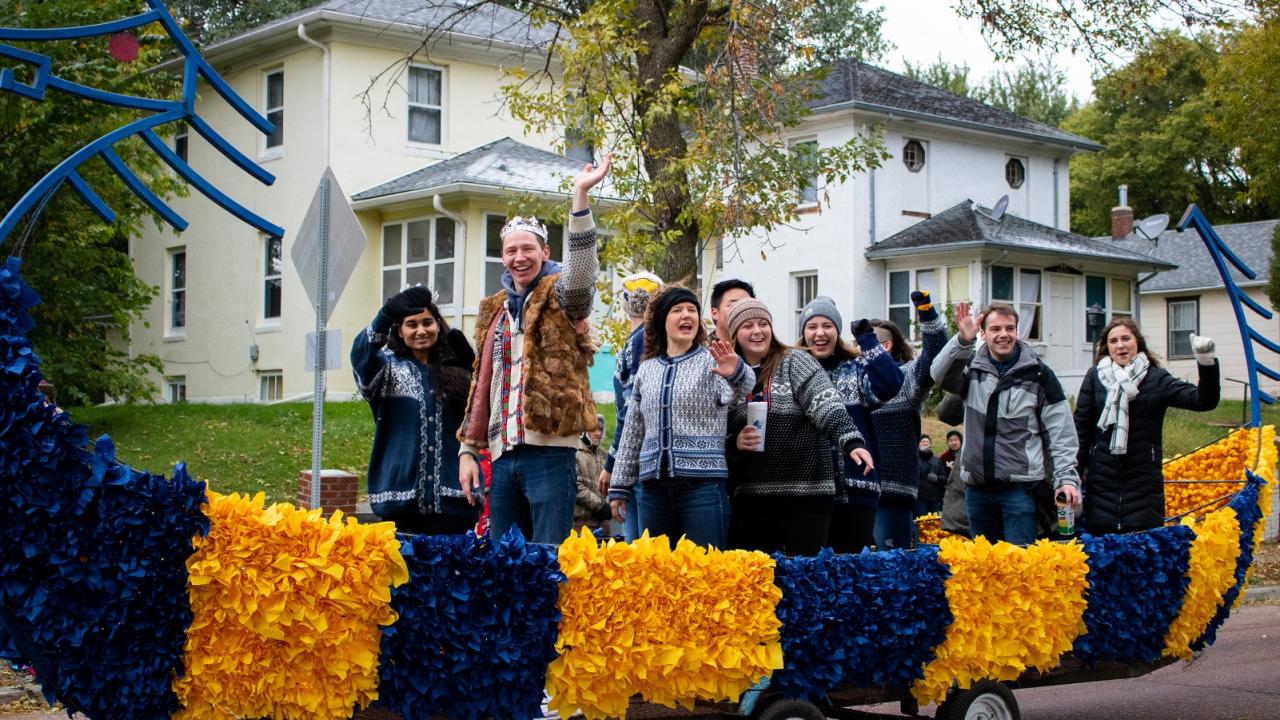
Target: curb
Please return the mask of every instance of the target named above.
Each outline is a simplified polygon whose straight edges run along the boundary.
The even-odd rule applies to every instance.
[[[1258,585],[1247,587],[1244,592],[1244,600],[1253,602],[1260,601],[1267,601],[1280,600],[1280,585]]]

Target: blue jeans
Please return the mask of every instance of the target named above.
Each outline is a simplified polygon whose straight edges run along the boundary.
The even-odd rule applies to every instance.
[[[994,487],[971,486],[966,489],[966,503],[971,534],[975,538],[982,535],[992,542],[1003,540],[1014,544],[1025,545],[1035,542],[1037,529],[1036,504],[1032,489],[1033,483],[1018,482]]]
[[[886,504],[883,498],[876,512],[874,534],[877,550],[909,549],[914,546],[916,534],[914,518],[914,505]]]
[[[677,479],[665,481],[650,481],[636,485],[636,494],[640,504],[640,524],[654,536],[665,535],[673,547],[682,534],[694,543],[707,547],[724,548],[727,541],[729,505],[724,480],[699,480]]]
[[[610,492],[623,495],[626,503],[626,507],[621,529],[621,534],[626,541],[630,542],[638,538],[641,532],[639,519],[640,511],[635,492],[633,488],[620,488]]]
[[[559,544],[567,538],[573,527],[573,514],[577,493],[575,448],[521,445],[502,454],[493,464],[490,488],[490,532],[492,537],[500,538],[514,525],[519,527],[527,539],[539,543]]]

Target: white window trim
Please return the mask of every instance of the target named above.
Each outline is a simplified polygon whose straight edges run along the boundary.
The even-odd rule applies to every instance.
[[[274,239],[267,235],[260,235],[263,242],[261,256],[263,260],[262,277],[263,286],[259,316],[259,328],[279,326],[282,321],[284,300],[283,277],[284,254],[283,239],[278,239],[281,251],[281,269],[279,275],[270,275],[270,269],[267,265],[267,245]],[[265,296],[267,284],[272,279],[279,280],[281,300],[280,305],[280,315],[272,317],[266,316],[266,300]]]
[[[285,70],[282,65],[261,71],[262,86],[261,90],[262,104],[262,117],[267,118],[270,113],[278,110],[282,112],[286,111],[287,103],[274,107],[268,106],[269,78],[273,75],[278,74],[282,75],[282,97],[286,88],[283,84]],[[261,133],[259,160],[264,161],[278,159],[284,156],[285,141],[282,133],[281,144],[273,147],[267,145],[270,136]]]
[[[944,264],[915,267],[900,267],[887,269],[885,277],[885,320],[891,317],[891,309],[907,307],[909,320],[908,327],[902,329],[909,339],[914,342],[920,340],[917,320],[909,295],[906,303],[891,303],[891,284],[890,277],[892,273],[908,272],[908,293],[920,288],[918,277],[919,272],[934,272],[935,289],[930,291],[931,303],[945,316],[945,308],[949,303],[946,275],[949,266]]]
[[[798,337],[802,334],[803,326],[800,320],[801,312],[806,304],[798,304],[799,286],[802,281],[813,278],[813,296],[809,301],[821,295],[818,269],[811,270],[799,271],[791,273],[790,291],[793,304],[797,303],[793,309],[792,317],[795,324],[793,336]]]
[[[448,135],[448,78],[447,67],[415,62],[410,64],[405,76],[406,80],[405,91],[406,107],[403,129],[403,135],[407,148],[422,149],[439,149],[446,146]],[[438,71],[441,75],[440,105],[436,108],[425,104],[411,102],[409,98],[408,75],[414,69],[424,69]],[[431,109],[440,109],[440,143],[432,143],[414,140],[410,138],[410,108],[415,106]]]
[[[190,259],[186,246],[177,246],[166,249],[165,262],[165,284],[164,319],[163,326],[165,330],[164,339],[168,341],[173,341],[185,339],[187,326],[189,328],[190,300],[189,292],[190,286]],[[184,286],[180,289],[175,288],[173,282],[174,261],[177,254],[182,254],[184,258]],[[176,292],[181,292],[184,300],[184,319],[182,326],[175,326],[173,322],[174,300]]]
[[[258,371],[259,387],[259,393],[258,398],[259,402],[273,402],[284,398],[283,387],[283,370],[277,369],[273,370]],[[263,382],[278,380],[279,384],[279,397],[274,399],[265,397]]]
[[[1186,332],[1185,328],[1175,330],[1171,324],[1172,307],[1176,304],[1188,303],[1193,305],[1195,317],[1191,331],[1194,335],[1200,332],[1200,296],[1180,296],[1167,298],[1165,319],[1166,323],[1165,335],[1166,345],[1166,360],[1182,360],[1194,358],[1194,353],[1175,355],[1172,335],[1175,331]]]
[[[164,376],[166,392],[166,401],[170,404],[174,404],[180,402],[186,402],[188,397],[187,386],[187,377],[183,375]],[[182,387],[182,399],[177,399],[174,398],[176,385]]]
[[[1134,278],[1109,275],[1086,273],[1084,281],[1084,309],[1087,313],[1089,308],[1088,299],[1088,279],[1093,278],[1101,278],[1104,283],[1104,305],[1102,309],[1104,313],[1102,323],[1103,327],[1118,316],[1132,318],[1134,314],[1134,306],[1138,301],[1133,292],[1135,282]],[[1125,311],[1116,310],[1113,284],[1115,280],[1127,281],[1130,286],[1129,301],[1131,310]],[[1094,343],[1088,341],[1087,314],[1086,317],[1084,348],[1092,351]]]
[[[432,214],[381,223],[378,237],[379,267],[379,293],[386,291],[382,284],[385,271],[397,268],[401,269],[401,287],[403,287],[406,273],[410,266],[407,260],[408,236],[408,224],[421,221],[429,221],[428,261],[411,263],[413,268],[429,266],[428,278],[434,278],[435,265],[441,262],[435,258],[436,233],[437,221],[442,219],[453,221],[455,226],[454,247],[454,257],[445,262],[453,262],[453,302],[436,305],[443,315],[454,311],[461,303],[462,289],[462,268],[465,263],[464,252],[466,238],[461,236],[463,225],[444,215]],[[400,241],[400,261],[398,265],[386,265],[383,260],[385,229],[395,225],[402,226]],[[438,292],[433,282],[429,282],[428,287],[434,292]]]

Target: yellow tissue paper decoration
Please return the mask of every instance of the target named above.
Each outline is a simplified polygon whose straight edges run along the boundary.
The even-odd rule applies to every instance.
[[[941,524],[941,516],[937,513],[929,513],[915,519],[919,543],[935,545],[943,538],[950,534],[943,530]]]
[[[672,550],[665,537],[651,538],[646,534],[630,544],[611,541],[601,545],[585,530],[568,538],[559,548],[559,566],[568,579],[562,587],[559,604],[562,613],[557,644],[558,657],[549,665],[545,690],[552,696],[550,706],[566,718],[578,708],[589,718],[624,717],[631,696],[639,692],[651,703],[692,706],[695,699],[732,701],[761,678],[782,667],[780,624],[775,611],[782,592],[774,582],[775,563],[771,557],[759,552],[709,550],[682,538]]]
[[[355,704],[366,705],[376,699],[381,627],[397,619],[390,606],[390,589],[409,578],[392,523],[360,524],[336,511],[326,520],[319,510],[304,510],[285,503],[264,507],[263,493],[251,499],[235,494],[224,496],[211,492],[207,512],[212,523],[209,537],[196,539],[197,552],[188,560],[190,600],[194,616],[185,644],[185,675],[173,683],[183,707],[178,718],[350,718]]]
[[[1235,572],[1240,549],[1240,528],[1235,511],[1229,508],[1223,508],[1210,514],[1198,522],[1190,518],[1184,519],[1184,524],[1191,525],[1197,534],[1190,547],[1190,559],[1187,573],[1190,580],[1178,615],[1171,624],[1165,636],[1165,656],[1190,659],[1192,655],[1191,643],[1201,636],[1222,603],[1225,593],[1235,584]]]
[[[936,658],[925,666],[923,678],[912,687],[912,694],[920,704],[943,701],[954,681],[962,689],[983,678],[1005,681],[1015,680],[1029,666],[1045,671],[1055,666],[1062,654],[1070,650],[1076,637],[1085,631],[1084,621],[1087,557],[1079,542],[1059,543],[1041,540],[1025,548],[1003,542],[993,544],[982,538],[972,541],[950,536],[940,541],[939,561],[949,565],[952,575],[946,582],[945,593],[953,617],[944,642],[935,649]]]
[[[1164,480],[1222,480],[1222,483],[1165,484],[1165,516],[1177,516],[1195,509],[1196,516],[1203,516],[1226,504],[1226,497],[1243,486],[1244,470],[1252,467],[1258,448],[1259,431],[1255,428],[1243,428],[1233,432],[1219,441],[1184,456],[1180,456],[1163,463]],[[1268,468],[1274,474],[1276,451],[1274,443],[1275,426],[1264,426],[1261,432],[1262,452],[1260,466],[1264,471]],[[1200,507],[1219,498],[1222,502]]]

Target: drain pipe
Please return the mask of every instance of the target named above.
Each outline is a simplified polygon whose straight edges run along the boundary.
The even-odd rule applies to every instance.
[[[322,81],[320,127],[323,140],[323,154],[322,158],[324,169],[329,169],[330,153],[329,123],[330,103],[330,74],[331,56],[330,49],[325,45],[315,40],[308,35],[304,25],[300,23],[297,27],[297,35],[302,41],[319,49],[322,54]]]
[[[1060,198],[1059,177],[1060,157],[1055,157],[1053,161],[1052,177],[1053,179],[1053,228],[1057,230],[1061,229],[1060,220]]]
[[[463,311],[464,305],[460,292],[461,284],[456,282],[457,274],[462,271],[465,260],[465,252],[467,236],[466,222],[461,215],[445,208],[440,194],[434,194],[433,199],[433,206],[435,210],[445,217],[449,218],[458,226],[458,230],[455,234],[455,248],[462,248],[455,253],[455,281],[454,285],[455,327],[461,329],[463,322]]]

